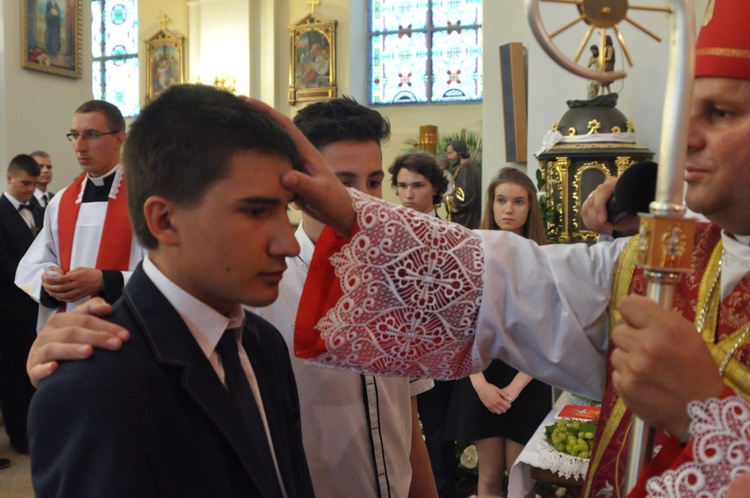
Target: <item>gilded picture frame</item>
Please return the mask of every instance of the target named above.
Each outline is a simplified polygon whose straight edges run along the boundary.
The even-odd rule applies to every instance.
[[[289,75],[288,102],[292,104],[299,102],[325,100],[335,98],[337,94],[336,73],[336,27],[337,21],[325,19],[312,13],[289,26],[290,42],[290,62]]]
[[[23,68],[73,78],[82,78],[82,0],[22,0],[21,10],[22,16],[21,64]]]
[[[181,35],[177,35],[164,29],[161,29],[146,41],[146,84],[145,101],[146,105],[155,99],[171,85],[184,83],[186,78],[185,37]]]

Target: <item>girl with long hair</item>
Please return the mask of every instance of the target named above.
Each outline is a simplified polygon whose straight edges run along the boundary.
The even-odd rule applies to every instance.
[[[512,368],[499,360],[494,360],[485,371],[458,381],[455,386],[446,428],[446,435],[458,441],[473,441],[477,450],[479,465],[478,496],[505,496],[504,480],[521,451],[551,408],[551,394],[549,386],[527,375]],[[527,175],[514,168],[507,167],[502,169],[489,185],[481,228],[489,230],[508,230],[542,245],[547,243],[540,206],[535,187]]]

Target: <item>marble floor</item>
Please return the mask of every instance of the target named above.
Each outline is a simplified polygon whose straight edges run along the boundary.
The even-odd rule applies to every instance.
[[[8,439],[3,427],[0,426],[0,458],[7,458],[11,460],[11,465],[9,468],[0,470],[0,497],[9,498],[33,498],[34,496],[30,475],[30,460],[28,456],[19,454],[10,447]]]

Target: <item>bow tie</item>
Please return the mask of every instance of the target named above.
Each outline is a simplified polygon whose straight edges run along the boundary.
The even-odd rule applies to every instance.
[[[28,209],[30,211],[32,210],[32,206],[28,204],[20,204],[18,210],[21,211],[24,209]]]

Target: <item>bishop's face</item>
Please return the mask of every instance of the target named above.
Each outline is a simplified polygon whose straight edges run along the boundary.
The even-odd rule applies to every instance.
[[[688,155],[685,176],[687,185],[686,204],[692,210],[700,213],[730,232],[741,235],[750,235],[750,218],[747,214],[750,210],[750,81],[724,78],[703,78],[696,78],[690,121],[690,130],[688,142]]]

